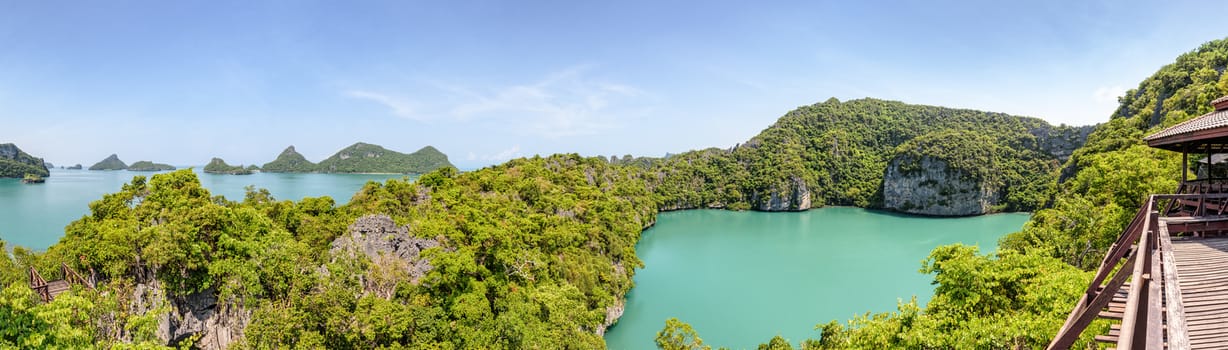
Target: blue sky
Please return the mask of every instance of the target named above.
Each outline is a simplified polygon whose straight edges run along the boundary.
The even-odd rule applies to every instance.
[[[233,164],[267,163],[289,144],[315,162],[356,141],[368,142],[407,152],[433,144],[461,168],[480,167],[520,156],[572,152],[588,155],[656,155],[708,147],[729,147],[758,133],[790,109],[835,97],[843,100],[871,97],[1041,117],[1054,123],[1089,124],[1106,120],[1116,106],[1115,97],[1179,55],[1228,34],[1220,2],[1061,1],[936,1],[673,2],[661,1],[438,1],[283,1],[9,1],[0,6],[0,138],[59,165],[90,164],[114,152],[126,161],[149,160],[182,165],[203,164],[216,155]]]

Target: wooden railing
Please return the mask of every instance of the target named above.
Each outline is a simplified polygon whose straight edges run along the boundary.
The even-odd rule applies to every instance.
[[[1163,262],[1163,244],[1159,235],[1159,202],[1166,201],[1170,204],[1191,195],[1154,195],[1148,197],[1133,219],[1109,250],[1088,287],[1047,349],[1068,349],[1097,317],[1121,319],[1120,329],[1105,336],[1097,337],[1098,341],[1115,342],[1118,349],[1164,349],[1164,291],[1167,279],[1163,278],[1165,262],[1171,264],[1171,254]],[[1123,305],[1112,300],[1126,286],[1126,299]],[[1119,308],[1123,311],[1119,313],[1111,311]],[[1105,312],[1110,305],[1117,306]],[[1175,285],[1168,287],[1170,291],[1175,289]]]

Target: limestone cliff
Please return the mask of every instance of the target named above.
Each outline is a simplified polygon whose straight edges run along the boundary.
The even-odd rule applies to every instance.
[[[963,130],[950,130],[923,135],[898,147],[890,159],[883,176],[881,191],[883,208],[914,214],[941,216],[956,216],[977,215],[1002,211],[1022,211],[1042,206],[1047,197],[1039,189],[1049,182],[1059,163],[1055,154],[1039,146],[1032,135],[995,135]]]
[[[967,171],[954,168],[945,160],[928,157],[914,158],[905,156],[894,159],[889,163],[884,179],[883,187],[884,207],[906,213],[939,216],[963,216],[984,214],[990,212],[1001,200],[1002,194],[999,188],[975,177]],[[910,169],[909,162],[915,166]]]
[[[801,178],[795,177],[791,177],[785,184],[773,187],[764,193],[753,192],[751,201],[754,205],[755,209],[761,211],[803,211],[811,208],[811,199],[812,195],[807,185]]]

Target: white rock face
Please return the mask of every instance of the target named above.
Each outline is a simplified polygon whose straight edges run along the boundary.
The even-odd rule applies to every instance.
[[[806,184],[801,178],[794,177],[789,180],[789,187],[783,190],[774,189],[767,193],[767,197],[760,201],[760,193],[753,194],[752,203],[758,203],[755,209],[761,211],[802,211],[810,209],[812,205],[811,197],[811,193]]]
[[[1001,191],[975,179],[966,172],[949,167],[946,161],[923,156],[919,161],[919,169],[910,170],[901,164],[910,164],[915,160],[905,157],[898,157],[889,163],[883,182],[883,203],[885,208],[907,213],[938,216],[964,216],[985,214],[1001,201]]]

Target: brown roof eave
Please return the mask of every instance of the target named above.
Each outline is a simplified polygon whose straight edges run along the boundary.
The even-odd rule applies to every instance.
[[[1187,133],[1168,136],[1147,141],[1148,146],[1178,151],[1182,151],[1180,145],[1188,143],[1196,145],[1210,143],[1210,141],[1222,138],[1228,138],[1228,128],[1215,128],[1211,129],[1200,130]]]

